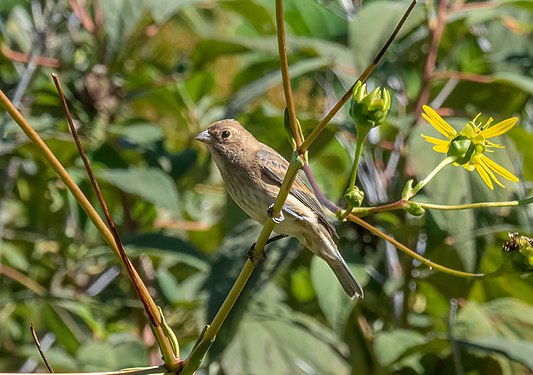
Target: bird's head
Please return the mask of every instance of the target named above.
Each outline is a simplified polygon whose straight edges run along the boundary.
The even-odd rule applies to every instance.
[[[205,130],[196,136],[195,139],[205,144],[218,166],[222,159],[228,160],[232,163],[237,164],[243,162],[249,158],[248,154],[254,150],[259,142],[255,139],[253,135],[249,132],[236,120],[229,119],[218,121],[212,124]]]
[[[211,153],[215,152],[224,155],[241,153],[250,148],[250,146],[254,146],[257,141],[238,121],[231,119],[225,119],[214,123],[205,130],[197,135],[195,139],[204,143],[205,143]]]

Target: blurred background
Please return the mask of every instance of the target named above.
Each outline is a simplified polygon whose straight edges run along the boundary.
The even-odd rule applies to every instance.
[[[227,117],[239,119],[257,138],[288,157],[292,151],[283,124],[284,99],[277,53],[274,2],[266,0],[213,1],[115,0],[1,0],[0,5],[0,88],[10,97],[91,199],[97,203],[66,125],[65,115],[49,74],[58,73],[84,145],[129,255],[174,329],[185,358],[203,326],[212,319],[242,267],[260,229],[227,196],[220,176],[204,147],[192,138],[214,121]],[[533,285],[530,275],[508,274],[475,282],[431,271],[355,224],[336,222],[339,248],[365,287],[365,299],[350,302],[343,294],[329,268],[290,238],[269,245],[266,260],[258,267],[207,357],[200,374],[529,374],[533,369]],[[533,2],[528,0],[420,2],[367,84],[388,88],[394,100],[386,123],[371,132],[361,165],[358,186],[366,192],[365,206],[396,202],[408,178],[423,179],[442,159],[419,134],[436,135],[430,125],[418,117],[422,103],[435,107],[458,129],[482,111],[481,120],[520,117],[517,127],[495,141],[506,146],[491,157],[521,179],[491,192],[477,175],[449,165],[414,200],[442,204],[522,199],[531,195],[533,176]],[[161,363],[141,306],[113,255],[71,195],[6,113],[0,115],[0,371],[44,371],[28,327],[33,321],[48,358],[56,371],[99,371]],[[285,0],[287,47],[298,117],[307,135],[372,60],[407,8],[407,1],[336,1]],[[418,218],[399,211],[367,217],[367,221],[432,260],[454,269],[490,273],[502,264],[501,248],[510,231],[531,236],[532,206],[456,211],[428,211]],[[309,151],[310,166],[325,196],[339,205],[348,183],[356,136],[346,105]]]

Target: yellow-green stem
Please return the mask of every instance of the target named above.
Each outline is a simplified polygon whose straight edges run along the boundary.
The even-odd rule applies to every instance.
[[[520,206],[529,204],[533,203],[533,196],[525,199],[514,201],[492,202],[482,202],[474,203],[459,205],[443,205],[427,203],[423,203],[417,202],[421,207],[429,209],[444,210],[459,210],[479,208],[502,207],[507,207]]]
[[[236,280],[232,288],[211,323],[204,332],[200,341],[195,347],[186,361],[186,365],[180,373],[180,375],[191,375],[196,371],[198,365],[210,346],[241,293],[250,277],[255,267],[254,263],[248,259]],[[284,204],[290,191],[298,170],[303,163],[297,152],[294,152],[289,166],[272,209],[273,218],[279,217]],[[264,248],[273,229],[275,224],[274,219],[269,219],[263,226],[263,228],[255,244],[254,250],[252,254],[252,259],[259,259],[264,251]]]
[[[374,227],[358,217],[354,215],[349,215],[347,219],[365,228],[374,234],[389,242],[397,248],[409,256],[417,260],[431,269],[434,269],[454,276],[466,278],[481,278],[485,276],[484,274],[477,274],[461,271],[451,269],[434,262],[433,262],[417,253],[390,236]]]
[[[33,143],[41,153],[41,154],[54,170],[93,223],[104,239],[104,240],[113,251],[124,268],[125,266],[111,232],[89,201],[53,153],[42,139],[22,115],[13,105],[1,89],[0,91],[0,104],[9,114]],[[161,328],[160,321],[156,321],[155,325],[151,325],[152,330],[160,348],[165,363],[171,370],[179,368],[179,364],[173,353],[171,345]],[[138,285],[142,285],[142,290],[137,292],[144,294],[151,310],[148,314],[159,318],[157,306],[151,297],[146,287],[135,270],[134,277],[138,278]]]
[[[441,161],[426,178],[419,182],[414,188],[409,198],[411,198],[416,195],[419,191],[431,181],[435,175],[448,165],[453,163],[456,159],[456,157],[447,157]]]
[[[414,8],[417,2],[416,0],[412,0],[409,6],[389,38],[370,64],[354,83],[345,93],[343,96],[333,107],[319,123],[298,149],[300,154],[304,154],[335,115],[342,107],[351,96],[354,88],[358,81],[365,82],[368,77],[375,68],[387,50],[390,46],[403,25]]]
[[[354,155],[354,159],[348,187],[347,191],[354,191],[357,176],[359,160],[362,154],[364,143],[368,135],[371,128],[363,127],[356,127],[357,135],[356,145]],[[349,203],[345,211],[341,216],[341,220],[343,220],[351,213],[355,206]]]
[[[356,149],[355,149],[353,165],[350,177],[349,186],[348,190],[353,190],[355,186],[358,169],[359,160],[362,154],[364,143],[370,131],[370,128],[362,127],[356,127],[357,131]]]
[[[290,79],[287,53],[286,48],[286,43],[284,27],[283,0],[276,0],[276,21],[278,45],[278,52],[280,60],[283,85],[286,104],[289,115],[289,124],[292,131],[292,135],[295,141],[297,149],[301,145],[302,139],[297,121]]]

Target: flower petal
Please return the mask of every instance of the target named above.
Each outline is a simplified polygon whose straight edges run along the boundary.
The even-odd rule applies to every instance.
[[[457,133],[454,128],[449,125],[439,114],[430,107],[424,104],[423,109],[426,113],[422,113],[422,116],[438,131],[449,139],[453,139]]]
[[[490,168],[486,165],[481,157],[476,160],[487,173],[491,179],[495,181],[500,187],[505,188],[505,187],[498,179],[494,174]]]
[[[426,141],[435,145],[433,148],[434,151],[442,153],[447,153],[449,147],[450,141],[447,140],[443,140],[421,134],[421,135]]]
[[[517,117],[513,117],[508,119],[507,119],[500,122],[486,129],[482,130],[482,134],[485,138],[489,138],[497,136],[502,134],[508,131],[509,130],[517,123],[518,119]]]
[[[475,168],[481,177],[488,187],[492,190],[494,190],[494,188],[489,176],[480,164],[476,163],[475,166]]]
[[[519,179],[506,169],[493,161],[484,155],[481,155],[481,159],[488,167],[501,176],[510,181],[514,182],[518,182],[520,180]]]

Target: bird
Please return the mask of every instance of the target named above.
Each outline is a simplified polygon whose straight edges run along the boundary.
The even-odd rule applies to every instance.
[[[289,166],[289,162],[275,150],[259,141],[235,119],[224,119],[211,124],[208,128],[197,135],[195,139],[205,144],[222,177],[229,195],[244,212],[259,224],[263,224],[271,218],[271,208],[277,196],[285,174]],[[283,219],[275,220],[274,232],[297,238],[301,244],[326,262],[334,273],[346,294],[351,298],[364,298],[364,293],[361,285],[350,270],[334,242],[333,237],[338,237],[335,228],[328,219],[316,197],[300,176],[297,175],[281,211]]]

